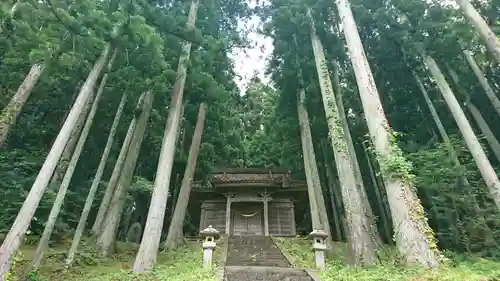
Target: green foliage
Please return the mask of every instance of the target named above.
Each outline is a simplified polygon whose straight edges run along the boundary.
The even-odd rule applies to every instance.
[[[328,281],[355,281],[359,280],[368,281],[377,281],[381,280],[394,281],[408,280],[409,281],[438,281],[472,281],[495,280],[500,277],[500,263],[481,258],[467,257],[451,253],[447,253],[452,262],[436,269],[428,269],[417,267],[405,267],[400,265],[394,248],[387,247],[380,250],[379,255],[382,259],[380,263],[372,267],[360,269],[345,266],[344,262],[349,254],[347,245],[339,243],[333,245],[331,254],[327,261],[327,265],[326,270],[319,273],[321,280]],[[295,263],[302,267],[309,268],[313,268],[314,264],[314,255],[312,252],[312,241],[301,238],[283,238],[278,240],[280,247],[284,249],[295,259]]]
[[[259,78],[254,77],[250,83],[246,92],[242,99],[240,121],[244,129],[243,142],[243,165],[247,167],[275,167],[292,168],[301,166],[300,151],[301,147],[296,138],[300,135],[296,116],[290,117],[284,114],[277,106],[279,96],[279,92],[269,86],[262,83]]]
[[[401,148],[399,146],[396,139],[401,133],[395,132],[390,132],[389,137],[389,141],[390,145],[387,154],[389,155],[382,155],[377,152],[376,148],[368,145],[368,149],[377,156],[377,159],[380,166],[380,172],[384,177],[391,178],[397,178],[408,184],[412,185],[415,177],[412,173],[412,163],[406,159]],[[366,136],[369,138],[369,135]]]
[[[205,179],[213,167],[282,167],[291,169],[295,177],[300,177],[303,163],[296,106],[298,92],[304,89],[316,153],[322,155],[321,142],[329,137],[309,34],[311,20],[305,15],[306,7],[311,7],[314,26],[325,47],[327,65],[338,60],[341,70],[340,81],[353,139],[360,140],[366,133],[365,117],[350,60],[345,51],[343,35],[339,29],[338,13],[333,1],[283,0],[263,1],[252,11],[246,1],[218,0],[201,1],[195,29],[185,29],[189,1],[168,0],[162,1],[72,1],[52,0],[48,1],[22,1],[16,14],[9,16],[10,2],[1,3],[0,20],[4,28],[0,34],[0,109],[12,110],[6,106],[33,63],[44,63],[45,71],[22,110],[0,154],[0,234],[7,232],[24,200],[88,73],[104,46],[111,42],[117,49],[117,59],[111,71],[97,115],[69,190],[51,242],[52,246],[66,243],[78,221],[118,104],[124,92],[129,97],[90,217],[94,216],[121,146],[139,96],[144,91],[153,90],[156,96],[132,186],[128,186],[127,207],[119,233],[123,233],[131,222],[140,221],[147,212],[161,147],[182,44],[187,40],[193,42],[185,88],[183,123],[173,167],[170,190],[173,191],[184,171],[198,108],[201,102],[207,103],[207,117],[196,172],[196,179]],[[378,159],[379,173],[399,177],[415,186],[426,210],[416,209],[418,219],[428,217],[442,248],[498,259],[499,224],[498,213],[464,144],[459,142],[454,146],[464,167],[456,167],[442,144],[432,144],[436,139],[432,122],[411,73],[422,69],[414,44],[422,46],[440,62],[451,65],[471,92],[483,91],[460,54],[462,46],[475,51],[478,63],[491,81],[499,81],[500,73],[491,63],[480,38],[458,10],[441,1],[391,0],[351,0],[351,4],[358,28],[391,129],[402,134],[390,136],[390,158]],[[99,260],[89,243],[77,259],[77,268],[58,277],[56,270],[29,277],[38,280],[119,280],[208,280],[214,273],[201,271],[199,245],[162,256],[154,273],[137,276],[130,274],[128,259],[132,257],[131,253],[115,256],[115,260]],[[490,269],[497,264],[480,259],[459,261],[437,273],[416,269],[403,269],[394,258],[364,271],[343,267],[346,246],[339,244],[323,280],[399,280],[421,276],[431,280],[473,280]],[[235,83],[234,63],[226,55],[233,47],[245,47],[249,44],[244,32],[238,29],[241,20],[257,13],[266,22],[262,32],[274,38],[274,44],[268,71],[272,80],[271,86],[256,78],[252,79],[245,94],[241,96]],[[35,244],[43,228],[55,197],[57,186],[48,188],[32,221],[26,244]],[[307,241],[280,240],[303,266],[311,267],[311,253]],[[488,0],[475,4],[492,26],[499,21],[498,0]],[[433,99],[447,132],[457,133],[456,124],[443,101]],[[475,94],[474,101],[488,120],[495,124],[498,120],[487,99]],[[375,196],[375,182],[369,178],[368,165],[361,164],[367,193]],[[371,204],[385,201],[383,193],[380,198],[369,198]],[[196,224],[196,214],[191,214],[186,223]],[[60,268],[62,259],[48,259]],[[463,176],[467,178],[469,185],[456,181]],[[323,157],[322,165],[334,157]],[[496,135],[500,135],[499,128],[492,126]],[[403,13],[409,21],[402,21]]]
[[[56,242],[71,234],[77,223],[102,152],[118,104],[124,91],[129,96],[106,167],[102,182],[90,215],[91,221],[102,196],[104,185],[109,178],[138,98],[142,92],[152,89],[157,94],[146,136],[135,174],[137,178],[129,190],[128,203],[135,206],[133,217],[147,208],[158,161],[172,88],[176,78],[176,69],[183,40],[176,35],[188,33],[201,40],[193,46],[185,90],[185,106],[194,110],[186,110],[184,115],[186,136],[182,145],[189,148],[198,106],[203,101],[209,105],[197,177],[201,178],[207,175],[213,166],[230,166],[241,162],[240,127],[235,125],[239,117],[237,105],[238,94],[231,62],[224,51],[244,39],[237,29],[237,17],[247,15],[249,11],[246,4],[229,1],[211,1],[200,5],[195,31],[184,31],[189,3],[182,1],[168,1],[161,5],[146,1],[86,1],[75,3],[53,0],[49,2],[23,1],[10,29],[0,34],[0,106],[4,108],[34,62],[44,62],[47,67],[11,131],[0,155],[0,170],[5,176],[2,184],[0,206],[4,210],[0,216],[0,233],[8,231],[56,136],[76,96],[96,58],[108,42],[113,41],[117,48],[117,57],[109,76],[107,85],[82,155],[89,155],[80,159],[64,204],[52,239]],[[49,188],[41,202],[31,226],[35,236],[41,233],[57,190],[56,186]],[[175,161],[172,175],[183,174],[188,149],[184,149]]]
[[[204,281],[215,280],[215,270],[204,270],[202,264],[202,249],[199,243],[190,242],[174,251],[160,254],[157,259],[158,265],[152,272],[137,274],[131,272],[131,264],[135,256],[136,247],[126,244],[120,244],[117,254],[111,259],[104,259],[91,255],[91,262],[81,263],[67,270],[61,270],[64,266],[64,259],[56,260],[52,259],[44,265],[31,281],[44,281],[48,280],[52,281],[67,280],[84,281],[82,280],[93,281],[119,280],[130,281],[154,280],[169,281],[191,281],[195,280]]]
[[[453,148],[463,166],[456,166],[454,161],[450,156],[449,149],[446,144],[440,143],[434,147],[421,150],[408,155],[409,159],[413,162],[417,188],[420,195],[423,199],[427,215],[435,229],[441,246],[445,248],[452,248],[458,251],[480,253],[484,256],[499,257],[498,246],[496,242],[499,238],[498,214],[494,205],[490,200],[483,201],[482,198],[488,197],[484,182],[475,168],[473,160],[462,140],[453,136],[452,140]],[[470,185],[463,183],[464,176]]]

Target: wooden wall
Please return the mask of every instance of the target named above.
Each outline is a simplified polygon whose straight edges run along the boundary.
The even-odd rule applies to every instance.
[[[294,213],[294,206],[290,199],[277,199],[269,202],[269,234],[273,236],[296,236],[296,225]],[[200,230],[204,229],[210,225],[219,230],[221,234],[225,234],[226,206],[226,200],[210,200],[203,202],[201,207]],[[233,203],[233,206],[238,203]]]
[[[206,228],[210,225],[216,229],[221,233],[219,234],[225,234],[226,209],[226,201],[210,200],[212,201],[205,201],[202,205],[201,209],[200,226],[200,231]]]
[[[273,236],[296,236],[296,225],[294,215],[294,207],[292,202],[288,200],[281,200],[277,201],[273,201],[269,202],[269,234]]]

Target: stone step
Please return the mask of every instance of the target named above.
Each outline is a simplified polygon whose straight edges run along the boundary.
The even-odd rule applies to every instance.
[[[291,268],[270,267],[242,266],[226,266],[225,271],[224,281],[314,281],[305,271],[299,269]]]
[[[230,237],[228,243],[228,249],[226,263],[227,266],[264,266],[287,267],[292,267],[270,237],[262,236],[243,236],[241,237]]]

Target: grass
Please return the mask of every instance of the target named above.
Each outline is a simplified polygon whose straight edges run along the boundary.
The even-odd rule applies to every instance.
[[[318,273],[322,281],[401,281],[405,280],[410,281],[491,281],[500,280],[500,262],[498,262],[476,257],[466,257],[450,253],[446,254],[450,259],[449,263],[437,269],[429,269],[418,267],[405,267],[400,265],[397,261],[397,256],[394,248],[387,247],[379,251],[382,261],[378,264],[372,267],[360,268],[347,267],[345,263],[347,251],[347,246],[343,243],[335,243],[335,244],[327,260],[327,267],[325,271]],[[312,241],[301,238],[276,238],[278,244],[290,254],[294,260],[294,264],[303,268],[314,268],[314,255],[311,249]]]
[[[137,248],[137,245],[121,245],[117,254],[109,258],[96,258],[96,256],[91,254],[83,254],[78,257],[78,264],[67,270],[64,269],[64,254],[58,254],[56,250],[51,252],[38,272],[36,277],[32,277],[31,281],[132,281],[215,281],[215,270],[205,270],[202,266],[202,253],[201,242],[187,242],[187,244],[179,249],[158,255],[155,269],[147,273],[136,274],[131,271]],[[23,261],[17,270],[18,274],[17,280],[22,280],[23,267]],[[25,262],[30,260],[31,249],[24,249]],[[213,260],[217,261],[217,250]]]

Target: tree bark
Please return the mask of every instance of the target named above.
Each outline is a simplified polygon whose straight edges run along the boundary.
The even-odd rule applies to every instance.
[[[326,181],[328,186],[328,191],[333,214],[334,228],[335,233],[338,241],[343,241],[342,230],[340,215],[340,207],[342,206],[337,206],[337,202],[335,198],[334,185],[333,179],[330,178],[329,174],[328,169],[332,169],[331,168],[328,163],[329,160],[327,156],[327,151],[323,141],[321,143],[321,149],[323,153],[323,157],[325,170]]]
[[[190,147],[187,165],[184,174],[182,183],[175,208],[165,243],[165,249],[175,249],[180,244],[178,240],[182,239],[183,231],[183,224],[191,190],[191,186],[194,175],[203,132],[206,112],[204,102],[200,106],[194,133]]]
[[[412,72],[417,82],[419,88],[422,93],[427,104],[434,121],[438,129],[438,131],[445,144],[447,147],[450,158],[454,163],[457,168],[461,166],[455,151],[433,104],[423,84],[415,72],[412,69]],[[452,195],[450,199],[454,210],[447,209],[448,215],[448,220],[449,224],[447,227],[451,229],[455,232],[455,239],[459,238],[461,235],[458,228],[460,224],[459,220],[459,216],[457,212],[456,203],[454,196]],[[430,200],[426,200],[431,204],[430,208],[433,212],[435,217],[437,217],[435,210],[435,205],[432,201],[433,196],[428,194],[428,193],[424,188],[420,191]],[[468,185],[468,181],[464,175],[457,183],[461,180]],[[452,193],[456,193],[453,184],[451,188]],[[437,223],[439,229],[439,223]],[[457,242],[456,245],[460,245]]]
[[[466,105],[470,112],[473,118],[476,122],[480,130],[485,137],[493,152],[496,158],[500,161],[500,144],[480,112],[472,103],[471,98],[469,94],[460,84],[459,78],[456,72],[451,67],[447,65],[450,76],[455,84],[459,89],[459,90],[466,98]]]
[[[126,94],[123,94],[113,121],[111,128],[103,153],[90,189],[83,209],[73,239],[72,244],[67,257],[66,261],[66,265],[69,266],[72,264],[75,255],[77,251],[80,240],[85,228],[89,213],[92,207],[92,205],[95,195],[100,183],[108,157],[112,147],[117,130],[123,111],[126,102],[127,96]]]
[[[112,196],[106,216],[102,224],[102,229],[97,240],[97,243],[103,256],[107,255],[110,251],[115,239],[116,234],[122,213],[127,192],[133,178],[134,172],[142,143],[145,133],[154,98],[152,91],[148,91],[144,96],[144,99],[142,105],[142,111],[140,115],[137,119],[137,124],[132,137],[130,141],[130,145],[128,149],[122,170],[120,172],[120,176]]]
[[[470,2],[469,0],[456,0],[456,2],[460,7],[465,16],[484,40],[487,48],[494,57],[497,63],[500,63],[500,41],[495,34],[487,24],[486,22]]]
[[[327,162],[326,165],[327,177],[330,183],[330,187],[333,195],[334,197],[336,210],[337,212],[337,216],[339,220],[341,228],[341,232],[344,233],[344,237],[347,242],[349,238],[348,235],[348,228],[347,228],[344,214],[344,210],[341,198],[342,196],[340,192],[339,191],[339,185],[335,178],[333,171],[333,167],[331,166],[330,162]]]
[[[310,9],[308,12],[310,19],[310,33],[322,97],[328,128],[328,132],[331,142],[341,189],[343,203],[347,221],[348,233],[347,233],[352,249],[352,258],[351,263],[356,266],[373,264],[377,261],[376,250],[377,246],[374,238],[373,227],[366,212],[367,208],[364,204],[356,178],[352,159],[349,154],[348,145],[346,139],[346,133],[342,127],[338,104],[336,102],[332,84],[330,78],[327,64],[325,58],[322,44],[316,33]]]
[[[308,139],[307,137],[306,131],[309,126],[309,121],[306,115],[305,107],[301,101],[301,97],[305,91],[302,89],[297,99],[297,107],[301,136],[301,140],[303,155],[304,167],[306,178],[308,194],[310,207],[312,228],[315,230],[323,229],[324,227],[320,219],[319,211],[316,193],[316,189],[314,186],[311,163],[309,155],[310,152],[307,146],[307,142],[312,140]],[[328,229],[324,231],[328,232]]]
[[[106,189],[95,219],[93,224],[92,231],[98,237],[102,229],[102,225],[108,211],[110,203],[112,197],[117,183],[120,177],[121,173],[132,139],[134,135],[135,130],[137,126],[137,118],[134,116],[131,121],[128,128],[125,138],[123,142],[118,156],[109,181],[108,181]],[[142,94],[139,99],[139,101],[136,108],[142,108],[142,101],[144,98],[144,94]]]
[[[433,104],[422,82],[414,71],[413,74],[428,106],[434,121],[435,121],[439,133],[441,137],[448,149],[450,157],[454,163],[456,167],[463,167],[459,160],[456,152],[445,129]],[[486,240],[493,236],[492,232],[488,225],[487,220],[482,214],[483,213],[477,201],[475,196],[472,194],[470,197],[474,210],[478,215],[483,227],[485,233]],[[448,67],[449,69],[450,75],[455,84],[461,89],[468,100],[469,100],[469,95],[465,90],[460,87],[459,82],[458,75],[454,72],[452,68]],[[461,183],[465,186],[472,190],[473,188],[466,177],[462,175],[460,178]],[[491,245],[495,244],[494,242],[489,244]]]
[[[436,63],[432,57],[424,55],[424,62],[435,79],[441,93],[451,112],[474,159],[480,171],[494,201],[498,209],[500,210],[500,182],[482,147],[458,102],[444,76]]]
[[[77,143],[73,154],[69,162],[67,169],[52,207],[42,235],[32,260],[31,269],[27,271],[37,271],[43,259],[43,255],[47,247],[58,217],[68,189],[77,164],[91,128],[107,79],[108,74],[105,74],[102,79],[101,83],[97,92],[90,111]]]
[[[66,144],[70,137],[72,130],[76,124],[85,104],[92,94],[94,85],[100,74],[108,57],[109,51],[108,46],[94,65],[88,76],[72,109],[62,128],[34,182],[32,187],[21,208],[9,232],[5,238],[0,249],[0,280],[5,280],[7,272],[9,272],[13,254],[19,249],[23,237],[31,221],[46,188],[54,171],[58,161]]]
[[[489,83],[486,77],[479,67],[474,58],[471,52],[467,50],[464,50],[463,52],[469,64],[477,78],[479,82],[493,106],[498,115],[500,116],[500,101],[496,95],[495,92]]]
[[[180,126],[183,95],[187,69],[191,48],[191,42],[184,42],[177,70],[177,78],[174,87],[162,144],[155,181],[155,186],[152,195],[143,237],[133,268],[133,272],[143,272],[149,270],[154,266],[159,245],[162,231],[166,205],[169,193],[169,186],[172,170],[178,133]],[[191,2],[187,25],[188,29],[193,29],[195,22],[199,4],[199,0],[195,0]]]
[[[434,235],[425,218],[424,210],[420,201],[415,193],[414,188],[409,180],[410,176],[395,172],[390,169],[390,163],[396,159],[402,166],[407,163],[400,148],[396,144],[383,109],[370,67],[367,60],[351,9],[347,0],[337,0],[336,3],[343,27],[343,32],[346,40],[351,62],[354,70],[365,115],[366,122],[378,156],[381,161],[382,170],[391,211],[395,233],[394,237],[399,253],[405,263],[416,263],[425,266],[438,266],[439,258]]]
[[[171,200],[170,204],[170,206],[168,201],[167,200],[166,210],[169,210],[168,211],[165,216],[164,221],[164,225],[170,225],[171,221],[173,217],[175,207],[180,189],[181,188],[182,180],[180,173],[175,173],[175,176],[173,177],[169,186],[169,190],[172,190],[173,194],[169,199]],[[162,229],[162,234],[166,234],[163,231],[166,229]],[[168,227],[167,230],[168,232]]]
[[[488,143],[492,149],[493,153],[499,162],[500,160],[500,144],[499,142],[483,117],[479,110],[473,105],[471,101],[467,101],[466,105],[481,131],[484,136],[485,136]]]
[[[309,163],[310,175],[312,181],[312,185],[316,198],[317,210],[322,228],[321,229],[325,231],[329,235],[326,242],[328,247],[333,247],[332,242],[331,231],[323,193],[318,170],[313,143],[312,135],[310,127],[309,118],[307,110],[305,103],[305,91],[301,91],[299,94],[299,104],[302,108],[301,111],[305,126],[303,127],[305,135],[305,147],[307,150],[305,161],[306,159]]]
[[[393,233],[391,226],[391,220],[390,208],[388,205],[387,198],[383,192],[384,186],[377,176],[375,172],[375,168],[374,168],[372,163],[372,159],[369,153],[365,144],[361,140],[361,142],[368,167],[369,172],[371,180],[373,184],[374,189],[376,198],[377,199],[377,203],[380,207],[380,211],[382,215],[384,227],[384,231],[387,239],[391,244]]]
[[[371,232],[375,241],[380,246],[382,243],[377,226],[376,220],[373,213],[366,191],[363,181],[363,179],[356,152],[349,128],[349,124],[346,115],[342,97],[342,92],[340,83],[339,72],[337,65],[335,61],[334,78],[334,83],[336,86],[336,94],[335,96],[339,114],[344,132],[349,154],[351,158],[353,169],[354,167],[354,174],[357,185],[358,191],[363,203],[363,207],[365,207],[365,213],[369,221],[371,228]],[[387,218],[382,205],[379,205],[381,212],[384,226],[388,234],[391,233],[387,223]],[[380,201],[379,195],[377,192],[377,200]],[[387,236],[391,238],[391,235]]]
[[[9,103],[3,110],[0,116],[0,148],[2,147],[6,140],[10,129],[15,123],[18,116],[28,98],[29,98],[34,87],[37,83],[39,79],[45,68],[44,64],[33,64],[29,72],[24,80],[12,98]]]

